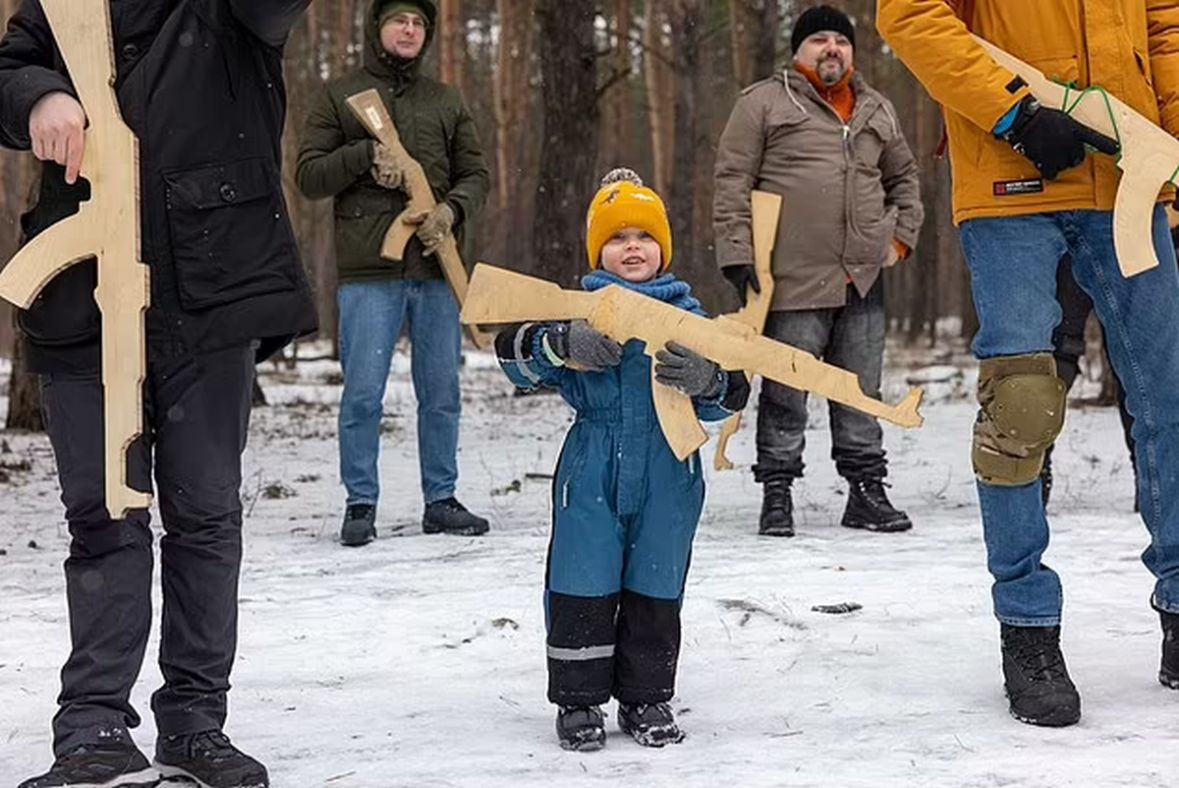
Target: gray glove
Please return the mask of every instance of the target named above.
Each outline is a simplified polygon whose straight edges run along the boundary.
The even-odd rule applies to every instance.
[[[583,320],[553,324],[547,332],[545,338],[551,351],[561,359],[589,371],[600,371],[608,367],[617,366],[622,360],[622,345],[599,332]]]
[[[658,382],[672,387],[691,397],[698,397],[706,399],[715,398],[723,389],[727,376],[716,363],[671,340],[656,356],[655,377]]]
[[[404,182],[404,173],[392,150],[378,142],[374,142],[373,164],[371,170],[371,174],[374,180],[381,186],[388,189],[401,189]]]
[[[451,231],[455,222],[455,213],[445,201],[436,204],[432,210],[419,212],[405,218],[408,223],[418,225],[416,235],[423,245],[423,255],[428,256],[434,254],[444,239]]]

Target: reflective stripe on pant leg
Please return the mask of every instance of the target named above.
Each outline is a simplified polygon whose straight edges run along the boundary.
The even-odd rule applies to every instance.
[[[619,597],[617,593],[601,597],[577,597],[550,591],[546,592],[546,606],[548,615],[547,662],[549,682],[548,697],[551,702],[561,705],[598,705],[609,700],[614,668],[615,634],[615,620]]]

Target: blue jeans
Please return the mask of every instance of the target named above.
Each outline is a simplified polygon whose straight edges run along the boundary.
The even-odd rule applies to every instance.
[[[461,406],[458,371],[460,362],[461,332],[457,305],[446,281],[385,280],[342,284],[339,289],[340,355],[345,381],[339,417],[340,466],[349,504],[377,504],[379,493],[378,462],[382,409],[391,360],[404,320],[408,319],[411,344],[411,374],[417,401],[418,449],[422,492],[426,504],[453,496],[457,479],[457,449]]]
[[[1179,271],[1162,207],[1154,214],[1153,241],[1161,266],[1127,279],[1121,276],[1114,253],[1111,212],[1083,211],[971,220],[961,226],[961,240],[972,279],[972,293],[981,326],[972,347],[977,359],[1053,351],[1052,332],[1063,316],[1055,295],[1057,265],[1065,253],[1072,254],[1075,281],[1091,298],[1105,334],[1108,354],[1125,391],[1127,408],[1133,417],[1140,506],[1152,542],[1141,558],[1157,579],[1152,602],[1162,610],[1179,614],[1179,319]],[[1016,487],[977,484],[990,572],[994,576],[993,597],[996,616],[1004,623],[1023,626],[1051,626],[1060,623],[1062,596],[1059,576],[1040,560],[1050,541],[1039,481]]]

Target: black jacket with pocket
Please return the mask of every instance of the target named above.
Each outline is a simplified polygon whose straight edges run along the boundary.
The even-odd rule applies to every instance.
[[[146,316],[148,347],[197,353],[259,340],[262,358],[295,337],[316,329],[315,311],[283,197],[280,177],[281,137],[286,107],[281,51],[292,26],[311,0],[110,0],[116,70],[115,90],[124,121],[138,137],[140,160],[141,258],[150,267],[152,304]],[[44,372],[98,367],[100,318],[93,298],[96,268],[92,260],[72,266],[49,283],[31,307],[18,316],[32,369]],[[52,91],[74,92],[39,0],[23,0],[0,43],[0,145],[29,149],[29,114],[38,100]],[[21,222],[29,238],[76,211],[80,201],[90,198],[88,184],[65,185],[63,167],[45,163],[37,203]]]

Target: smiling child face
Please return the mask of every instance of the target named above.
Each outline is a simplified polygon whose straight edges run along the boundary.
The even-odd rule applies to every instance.
[[[615,274],[630,282],[644,282],[656,276],[662,267],[662,253],[658,242],[646,232],[637,228],[626,228],[614,234],[601,249],[601,268]]]

